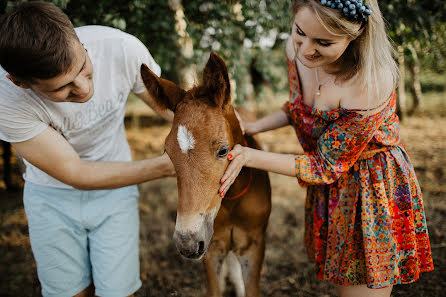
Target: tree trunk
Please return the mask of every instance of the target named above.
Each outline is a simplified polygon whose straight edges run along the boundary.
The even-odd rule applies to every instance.
[[[411,53],[412,58],[409,63],[409,70],[411,74],[411,78],[410,89],[412,96],[413,100],[413,104],[408,112],[409,116],[417,112],[422,112],[424,108],[422,92],[421,90],[420,75],[419,77],[420,72],[419,59],[416,52],[415,48],[411,45],[409,45],[408,48]]]
[[[0,0],[0,15],[2,15],[6,12],[7,2],[9,1],[4,0]]]
[[[406,115],[407,107],[407,103],[405,89],[405,65],[404,50],[403,46],[399,45],[397,49],[398,51],[398,62],[400,74],[400,79],[398,89],[397,111],[396,111],[401,121],[403,121]]]

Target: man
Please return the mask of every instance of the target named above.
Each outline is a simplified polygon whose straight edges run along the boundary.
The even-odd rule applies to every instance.
[[[136,184],[175,173],[168,155],[146,160],[132,161],[123,123],[127,96],[132,91],[156,110],[144,86],[139,73],[141,64],[145,63],[159,76],[160,69],[145,46],[136,38],[119,30],[100,26],[87,26],[74,29],[67,16],[54,5],[43,2],[26,2],[0,18],[0,121],[0,139],[11,143],[16,151],[25,159],[26,165],[24,196],[24,205],[28,220],[30,239],[44,296],[88,296],[94,294],[101,296],[130,296],[140,287],[138,243],[139,239],[138,194]],[[165,118],[171,120],[174,115],[158,112]]]

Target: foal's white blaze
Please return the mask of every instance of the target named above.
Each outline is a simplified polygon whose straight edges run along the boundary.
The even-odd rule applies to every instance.
[[[179,125],[178,130],[177,137],[178,143],[182,152],[185,153],[194,148],[195,140],[191,132],[187,130],[187,129],[184,125]]]

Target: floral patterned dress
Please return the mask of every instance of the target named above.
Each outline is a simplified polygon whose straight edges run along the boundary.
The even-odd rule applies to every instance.
[[[399,138],[399,121],[395,113],[396,97],[394,92],[379,112],[365,117],[354,110],[348,110],[341,108],[331,111],[323,111],[304,104],[301,85],[295,62],[288,60],[289,70],[290,100],[283,107],[295,129],[296,133],[305,153],[295,155],[296,167],[296,174],[299,184],[307,188],[305,223],[305,242],[309,257],[315,260],[318,277],[342,285],[353,285],[366,284],[370,288],[379,288],[391,285],[409,283],[418,279],[420,272],[434,270],[421,192],[412,164],[406,151]]]

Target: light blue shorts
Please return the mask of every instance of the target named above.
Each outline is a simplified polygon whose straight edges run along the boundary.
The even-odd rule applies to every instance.
[[[139,233],[138,190],[136,186],[132,186],[113,190],[104,190],[84,191],[69,189],[53,188],[26,182],[24,190],[24,204],[28,222],[31,245],[37,265],[38,276],[41,283],[43,296],[72,296],[82,291],[93,281],[96,290],[94,294],[104,297],[121,297],[131,295],[141,287],[139,257]]]

